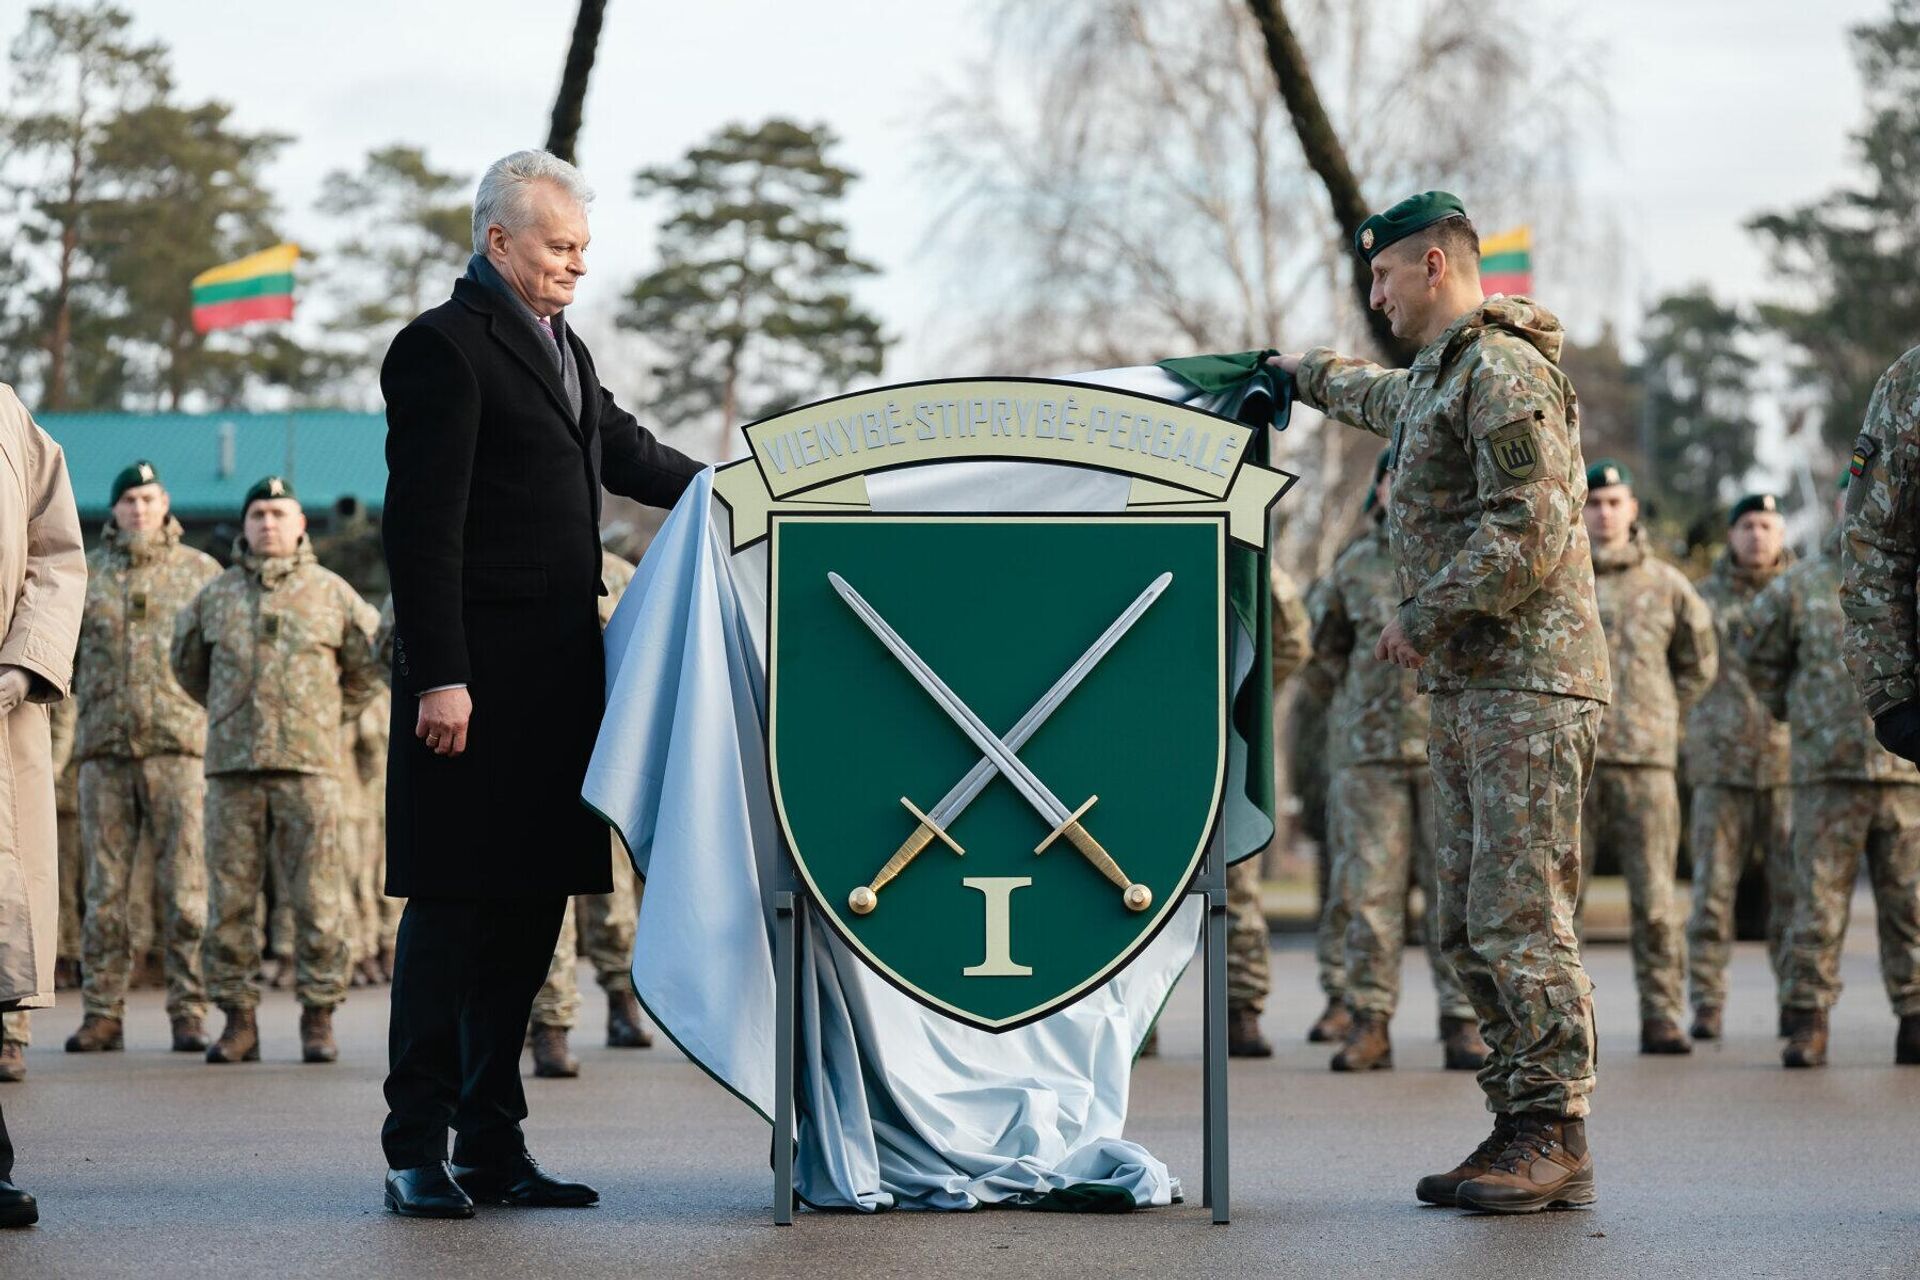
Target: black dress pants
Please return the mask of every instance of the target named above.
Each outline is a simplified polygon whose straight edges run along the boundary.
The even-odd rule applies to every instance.
[[[384,1091],[390,1111],[381,1135],[389,1168],[404,1169],[447,1160],[449,1127],[456,1133],[452,1163],[468,1166],[497,1164],[525,1150],[520,1123],[528,1114],[519,1065],[532,1003],[547,974],[568,899],[560,895],[498,900],[410,898],[398,927],[394,974],[390,995],[389,1072]]]

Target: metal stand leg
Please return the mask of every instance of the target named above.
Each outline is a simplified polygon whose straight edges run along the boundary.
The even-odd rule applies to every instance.
[[[777,1225],[792,1225],[795,1216],[794,1166],[798,935],[795,892],[781,890],[775,894],[774,960],[776,973],[776,1063],[773,1149],[774,1177],[774,1220]]]
[[[1212,1208],[1213,1224],[1224,1225],[1230,1221],[1226,981],[1227,900],[1223,848],[1217,836],[1208,853],[1203,900],[1206,905],[1204,964],[1204,1069],[1203,1205]]]

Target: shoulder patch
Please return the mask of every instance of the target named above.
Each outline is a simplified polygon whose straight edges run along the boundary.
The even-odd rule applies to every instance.
[[[1491,432],[1486,440],[1494,461],[1505,474],[1517,480],[1526,480],[1533,475],[1539,464],[1539,451],[1535,433],[1537,416],[1516,420]]]
[[[1849,468],[1850,477],[1857,478],[1863,476],[1878,448],[1878,441],[1871,436],[1863,433],[1859,435],[1854,443]]]

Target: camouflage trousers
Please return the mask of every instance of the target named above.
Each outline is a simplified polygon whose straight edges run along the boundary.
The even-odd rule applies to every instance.
[[[349,951],[344,918],[346,881],[340,858],[338,781],[325,775],[282,772],[216,774],[208,779],[207,804],[209,919],[205,953],[206,978],[213,1002],[224,1009],[255,1007],[260,995],[252,980],[260,964],[260,900],[271,866],[279,869],[292,913],[296,994],[302,1006],[330,1008],[344,1001],[349,973]]]
[[[1674,888],[1681,825],[1676,774],[1672,768],[1601,764],[1595,768],[1582,815],[1583,875],[1590,875],[1601,848],[1615,853],[1627,884],[1630,913],[1630,945],[1642,1021],[1659,1018],[1680,1022],[1683,1011],[1684,923]]]
[[[1417,875],[1429,907],[1426,946],[1442,1016],[1471,1018],[1474,1011],[1440,951],[1432,906],[1438,896],[1434,876],[1432,783],[1428,764],[1373,763],[1344,766],[1333,773],[1329,793],[1329,833],[1337,877],[1328,901],[1330,914],[1336,900],[1345,918],[1346,1002],[1351,1009],[1392,1017],[1399,1000],[1409,878]]]
[[[346,912],[351,958],[356,963],[376,957],[383,950],[393,948],[399,911],[390,909],[382,891],[385,864],[384,827],[378,812],[365,808],[341,818],[342,867],[346,876]]]
[[[1270,935],[1260,897],[1260,854],[1255,854],[1229,866],[1226,871],[1229,920],[1225,962],[1228,1007],[1251,1010],[1256,1016],[1263,1012],[1270,989]]]
[[[1842,947],[1849,920],[1851,897],[1863,853],[1875,902],[1882,978],[1895,1014],[1902,1017],[1920,1015],[1920,783],[1828,782],[1795,785],[1793,792],[1792,862],[1795,875],[1794,914],[1788,941],[1784,1002],[1787,1007],[1825,1009],[1835,1004],[1842,987],[1839,974]]]
[[[205,789],[202,759],[194,756],[166,755],[144,759],[96,758],[83,762],[78,773],[82,842],[88,854],[86,911],[83,933],[83,1006],[86,1013],[122,1019],[134,947],[131,924],[153,908],[132,890],[142,879],[142,845],[152,851],[155,896],[161,909],[167,991],[166,1006],[169,1017],[205,1017],[208,997],[202,974],[202,949],[208,912],[207,877],[202,824]]]
[[[1575,1117],[1587,1115],[1594,1083],[1596,1042],[1591,985],[1582,965],[1573,919],[1582,873],[1579,843],[1581,804],[1592,770],[1602,706],[1587,700],[1521,691],[1469,690],[1433,696],[1429,752],[1434,779],[1439,926],[1442,949],[1476,1012],[1491,1053],[1478,1078],[1491,1110],[1499,1114],[1537,1110]]]
[[[31,1015],[29,1011],[17,1010],[0,1014],[0,1043],[18,1044],[24,1046],[30,1044],[31,1036]]]
[[[605,895],[581,895],[569,900],[546,980],[534,1000],[531,1016],[533,1024],[571,1029],[577,1025],[581,1004],[577,972],[578,956],[583,950],[594,968],[599,987],[608,992],[633,991],[632,966],[641,888],[630,861],[617,836],[612,837],[613,892]]]
[[[1317,981],[1324,995],[1331,1001],[1343,1001],[1347,993],[1347,970],[1346,939],[1350,921],[1347,903],[1339,891],[1342,872],[1339,847],[1334,843],[1330,779],[1326,807],[1328,812],[1326,854],[1322,875],[1320,912],[1315,931],[1315,954]]]
[[[1788,793],[1785,787],[1756,788],[1710,784],[1698,786],[1692,794],[1689,844],[1692,860],[1692,909],[1687,925],[1690,1000],[1695,1008],[1726,1006],[1728,987],[1726,976],[1734,937],[1734,906],[1737,884],[1748,866],[1758,861],[1763,868],[1769,895],[1767,942],[1769,958],[1777,984],[1783,976],[1786,933],[1791,921],[1793,900]]]
[[[85,864],[84,847],[80,838],[80,825],[78,813],[61,811],[57,818],[57,853],[59,908],[57,954],[59,959],[79,961],[83,952],[83,928],[85,881]]]

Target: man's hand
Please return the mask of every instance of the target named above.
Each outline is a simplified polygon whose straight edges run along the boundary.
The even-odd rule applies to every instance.
[[[471,696],[466,688],[453,688],[426,693],[420,697],[416,734],[436,754],[450,758],[457,757],[465,751],[472,708]]]
[[[1889,751],[1909,761],[1920,762],[1920,701],[1909,701],[1889,708],[1874,720],[1875,735],[1880,744]]]
[[[1424,665],[1424,658],[1409,642],[1397,616],[1384,629],[1376,645],[1374,655],[1377,660],[1386,661],[1410,670],[1418,670]]]
[[[26,701],[31,687],[31,678],[23,668],[9,665],[0,668],[0,718],[9,715]]]
[[[1266,363],[1279,368],[1290,376],[1296,374],[1304,353],[1284,353],[1269,357]]]

